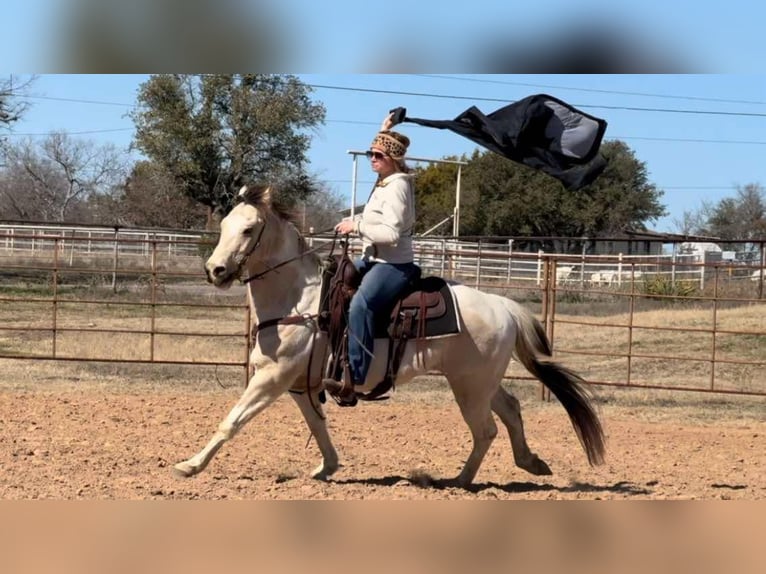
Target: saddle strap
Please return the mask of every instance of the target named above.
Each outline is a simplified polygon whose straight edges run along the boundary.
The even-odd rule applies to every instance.
[[[302,315],[294,315],[270,319],[253,325],[251,331],[251,340],[254,341],[256,336],[259,331],[268,328],[279,325],[290,325],[303,323],[310,320],[314,320],[318,318],[318,314],[304,314]]]

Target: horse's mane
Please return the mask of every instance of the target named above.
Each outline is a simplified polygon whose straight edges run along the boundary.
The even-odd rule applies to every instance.
[[[273,215],[280,220],[289,224],[295,231],[299,239],[299,244],[301,249],[308,250],[308,246],[306,241],[298,226],[299,214],[295,208],[290,206],[280,199],[280,192],[278,187],[272,184],[261,184],[259,185],[247,185],[242,187],[238,195],[240,201],[250,204],[257,208]]]
[[[273,185],[251,185],[242,187],[238,195],[239,199],[260,209],[266,209],[282,220],[294,224],[298,221],[298,214],[296,210],[288,205],[280,199],[278,188]]]

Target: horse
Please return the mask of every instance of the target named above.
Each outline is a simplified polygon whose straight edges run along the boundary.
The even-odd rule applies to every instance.
[[[249,421],[287,391],[294,400],[321,452],[321,462],[309,476],[326,481],[339,469],[339,458],[328,431],[320,397],[324,365],[328,355],[328,337],[317,325],[321,294],[321,258],[307,244],[276,196],[273,187],[243,187],[240,192],[240,202],[221,220],[219,241],[204,265],[208,281],[220,289],[227,289],[238,279],[246,284],[255,338],[250,357],[254,370],[240,398],[219,425],[209,442],[194,456],[175,465],[175,473],[187,478],[203,471],[219,449]],[[553,360],[551,348],[543,327],[531,312],[512,300],[456,283],[451,284],[461,326],[458,335],[407,342],[394,384],[403,385],[418,375],[440,373],[446,378],[472,437],[472,449],[458,476],[444,482],[466,488],[471,485],[497,432],[493,412],[508,429],[515,465],[534,475],[552,475],[547,463],[530,450],[525,437],[519,401],[500,384],[513,356],[551,391],[564,407],[591,466],[604,462],[605,436],[586,383],[577,373]],[[373,362],[360,392],[368,392],[385,377],[388,339],[375,339]]]

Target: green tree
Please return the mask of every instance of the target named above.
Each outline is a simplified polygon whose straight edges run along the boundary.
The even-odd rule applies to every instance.
[[[154,75],[140,87],[138,98],[139,106],[131,115],[136,127],[135,146],[149,158],[170,173],[183,193],[207,207],[208,227],[212,226],[214,214],[226,213],[232,206],[239,188],[246,183],[256,181],[281,183],[281,199],[287,203],[300,201],[314,190],[314,183],[306,170],[310,136],[308,131],[325,121],[324,105],[310,101],[310,88],[293,76],[249,74],[244,75]]]
[[[601,151],[609,163],[602,175],[592,184],[578,191],[568,191],[554,178],[511,161],[495,153],[475,151],[463,169],[461,200],[460,235],[470,235],[592,237],[614,234],[625,228],[645,228],[645,223],[666,214],[659,200],[662,192],[649,182],[646,167],[622,141],[611,141],[603,143]],[[449,214],[454,203],[455,190],[455,166],[433,165],[418,171],[416,186],[419,205],[419,231]]]
[[[426,167],[416,170],[417,177],[416,184],[416,210],[418,217],[415,228],[415,233],[421,234],[442,223],[435,231],[443,235],[451,234],[452,226],[449,219],[453,214],[454,210],[456,190],[458,166],[454,164],[430,164]],[[454,157],[449,157],[444,159],[458,160]],[[465,162],[465,157],[459,159]]]

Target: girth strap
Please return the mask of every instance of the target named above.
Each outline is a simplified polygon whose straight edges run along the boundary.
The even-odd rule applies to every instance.
[[[307,321],[313,320],[317,318],[319,314],[304,314],[300,315],[294,315],[270,319],[253,325],[251,332],[251,339],[254,340],[258,332],[263,329],[279,325],[291,325],[304,323]]]

